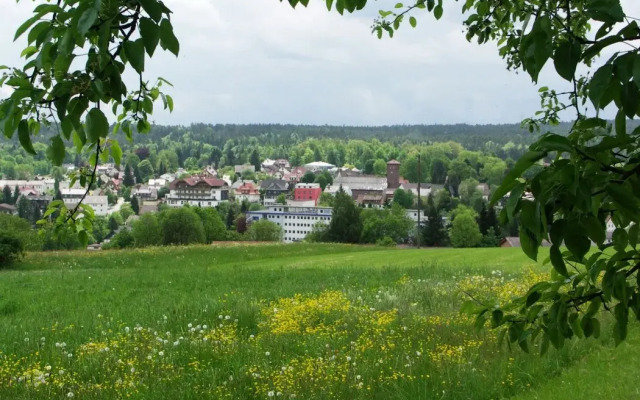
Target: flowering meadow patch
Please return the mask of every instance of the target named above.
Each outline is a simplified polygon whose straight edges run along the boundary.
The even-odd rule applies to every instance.
[[[459,311],[461,304],[470,297],[499,304],[525,292],[530,285],[547,277],[533,269],[524,273],[486,268],[482,270],[408,263],[406,267],[393,267],[393,262],[403,262],[403,251],[349,253],[350,266],[338,270],[339,256],[325,260],[330,267],[315,266],[318,250],[308,258],[294,256],[288,261],[273,256],[273,268],[232,261],[228,270],[206,266],[183,272],[162,265],[130,278],[142,268],[78,271],[77,263],[72,272],[61,273],[61,279],[71,280],[77,292],[87,291],[86,302],[99,297],[89,310],[91,317],[75,318],[73,307],[52,309],[48,317],[58,322],[56,315],[66,316],[66,322],[47,323],[45,318],[23,319],[0,315],[0,323],[11,334],[0,338],[0,399],[356,399],[488,399],[510,397],[583,354],[579,347],[540,358],[497,346],[497,333],[488,329],[476,331],[473,317]],[[283,252],[280,247],[241,248],[251,262],[263,251]],[[199,263],[187,254],[174,256],[183,265]],[[121,280],[107,280],[108,274],[123,274]],[[15,282],[34,277],[20,273]],[[50,288],[61,299],[65,295],[58,289]],[[149,292],[140,292],[143,285],[150,285]],[[143,257],[152,256],[147,252],[134,254]]]

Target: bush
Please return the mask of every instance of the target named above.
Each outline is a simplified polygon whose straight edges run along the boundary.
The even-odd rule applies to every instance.
[[[8,266],[22,257],[24,250],[22,241],[18,238],[8,233],[4,232],[0,232],[0,268]]]
[[[37,230],[33,229],[31,225],[27,220],[11,215],[0,213],[0,232],[9,232],[14,236],[18,238],[22,243],[25,251],[38,251],[42,250],[43,242],[42,238],[38,234]]]
[[[386,236],[382,238],[377,240],[376,243],[377,246],[386,247],[391,247],[396,246],[396,243],[394,239],[388,236]]]
[[[153,213],[147,213],[142,215],[139,219],[133,222],[132,227],[132,231],[131,233],[134,239],[135,246],[139,247],[156,246],[161,244],[163,236],[157,216]]]
[[[105,250],[112,249],[118,249],[129,248],[134,246],[134,237],[128,229],[123,229],[112,237],[109,243],[108,243],[101,247]]]
[[[202,222],[199,217],[193,209],[186,207],[167,210],[160,215],[160,223],[163,234],[163,244],[181,244],[204,243],[206,239],[205,231]]]
[[[265,219],[260,219],[262,220],[252,222],[248,230],[248,235],[251,241],[277,241],[281,240],[282,236],[282,230],[280,226],[273,222],[269,221]]]

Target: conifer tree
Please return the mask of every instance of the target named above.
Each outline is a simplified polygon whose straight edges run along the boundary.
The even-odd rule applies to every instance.
[[[14,189],[11,205],[16,205],[20,196],[20,191],[18,186],[16,185]]]
[[[441,217],[436,207],[435,206],[431,194],[427,201],[427,222],[423,230],[423,243],[427,246],[434,246],[438,247],[447,245],[448,237]]]
[[[125,167],[125,172],[123,182],[122,182],[124,186],[129,187],[134,186],[135,182],[132,169],[130,165],[127,164]]]
[[[11,190],[8,185],[5,185],[2,192],[2,202],[6,203],[7,204],[12,204],[12,195]]]
[[[131,207],[135,214],[138,215],[140,210],[140,207],[139,202],[137,196],[132,196],[130,201]]]

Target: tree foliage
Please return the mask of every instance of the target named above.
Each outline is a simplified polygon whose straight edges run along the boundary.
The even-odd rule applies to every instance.
[[[163,239],[163,235],[157,215],[154,213],[146,213],[141,215],[139,219],[133,222],[131,232],[134,242],[135,247],[139,247],[156,246],[162,244]]]
[[[73,143],[78,154],[88,155],[90,165],[82,168],[72,179],[88,189],[97,178],[95,173],[97,164],[111,157],[119,165],[123,153],[114,135],[121,131],[130,139],[134,131],[147,132],[151,128],[147,118],[153,111],[155,101],[161,98],[165,107],[171,110],[174,106],[171,97],[161,93],[162,79],[152,84],[144,79],[145,60],[153,55],[158,45],[177,55],[180,49],[169,18],[171,12],[160,0],[132,0],[98,1],[82,0],[37,3],[32,16],[16,29],[15,39],[26,36],[27,46],[22,53],[25,63],[21,68],[0,67],[5,70],[0,80],[0,84],[11,89],[11,95],[0,102],[0,129],[9,140],[17,133],[20,144],[29,154],[37,154],[31,138],[39,133],[41,126],[56,127],[56,134],[51,137],[45,154],[53,165],[61,165],[66,155],[66,143]],[[80,205],[70,210],[55,201],[52,205],[62,211],[64,222],[74,223],[77,232],[86,232],[78,237],[86,244],[93,214]],[[133,90],[128,89],[123,76],[127,70],[138,75],[138,86]],[[110,110],[118,120],[111,132],[105,110]]]
[[[19,238],[8,232],[0,231],[0,268],[6,267],[10,265],[14,262],[18,260],[22,257],[24,250],[24,246],[22,242]]]
[[[363,226],[360,216],[360,211],[351,197],[341,188],[336,194],[334,202],[332,217],[328,228],[325,237],[327,241],[335,242],[358,243],[360,240]]]
[[[275,223],[271,221],[264,219],[252,222],[248,229],[247,234],[250,240],[255,241],[280,241],[282,237],[282,228]]]
[[[467,209],[463,206],[459,206],[453,220],[450,235],[450,239],[452,247],[475,247],[479,245],[482,239],[482,234],[481,234],[473,212],[472,210]]]
[[[414,225],[413,221],[407,215],[404,208],[398,204],[394,204],[391,209],[366,209],[362,211],[361,216],[363,223],[361,238],[361,242],[366,243],[375,243],[385,237],[391,239],[394,243],[401,243],[407,239],[410,231]]]
[[[205,232],[202,222],[195,211],[188,207],[169,209],[163,213],[160,222],[163,234],[163,244],[183,244],[204,243],[206,239]]]
[[[534,285],[525,296],[500,309],[489,303],[469,303],[464,309],[477,313],[477,327],[491,319],[492,327],[502,327],[502,337],[528,351],[535,343],[544,354],[550,344],[557,348],[573,337],[598,336],[600,331],[600,309],[609,310],[614,317],[613,336],[617,345],[626,338],[631,312],[640,320],[640,251],[637,247],[640,217],[640,128],[628,129],[628,120],[640,116],[640,29],[637,16],[627,15],[619,0],[521,0],[491,3],[481,0],[470,0],[462,3],[462,11],[468,13],[464,23],[468,39],[482,44],[495,41],[509,69],[526,71],[535,83],[546,64],[567,82],[569,89],[560,91],[546,87],[540,88],[542,108],[536,117],[524,121],[532,132],[542,124],[558,123],[562,111],[569,110],[576,116],[567,137],[545,132],[514,165],[492,198],[494,204],[510,193],[501,214],[504,221],[519,218],[522,250],[536,261],[542,240],[551,241],[549,261],[553,268],[551,280]],[[442,1],[418,1],[406,5],[399,2],[394,10],[382,11],[373,28],[378,37],[394,34],[407,18],[412,27],[417,23],[416,14],[430,11],[438,20],[443,14]],[[339,12],[359,10],[367,4],[366,0],[345,0],[335,4]],[[600,113],[608,105],[615,111],[615,120],[612,124],[601,118]],[[607,240],[606,223],[609,219],[615,227],[611,240]],[[546,157],[551,159],[548,166],[540,167],[537,162]],[[601,62],[595,62],[604,53],[608,57]],[[290,4],[307,3],[300,0],[291,0]],[[334,2],[327,0],[329,9]]]

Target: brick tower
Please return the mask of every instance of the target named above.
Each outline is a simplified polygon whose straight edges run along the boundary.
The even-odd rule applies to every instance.
[[[399,179],[399,171],[400,163],[395,160],[391,160],[387,162],[387,189],[395,189],[400,186]]]

